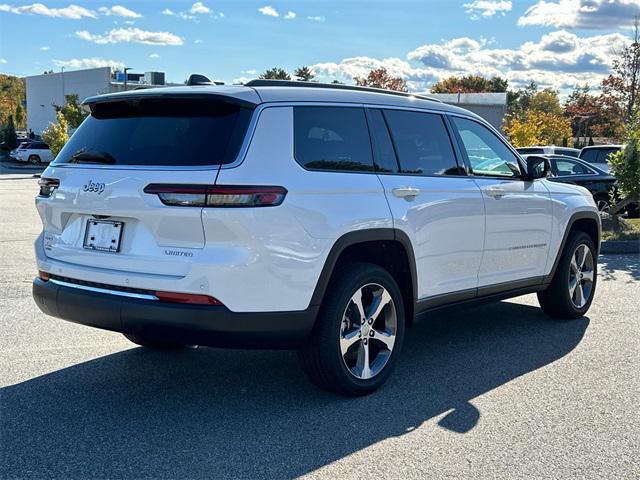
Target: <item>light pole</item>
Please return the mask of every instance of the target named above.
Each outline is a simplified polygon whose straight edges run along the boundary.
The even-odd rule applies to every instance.
[[[123,69],[124,73],[124,89],[126,92],[127,88],[127,83],[128,77],[127,72],[133,68],[131,67],[126,67]]]

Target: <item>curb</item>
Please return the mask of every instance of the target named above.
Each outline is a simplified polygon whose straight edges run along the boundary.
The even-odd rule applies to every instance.
[[[631,254],[640,253],[640,241],[636,240],[628,240],[626,241],[605,241],[601,243],[600,254]]]

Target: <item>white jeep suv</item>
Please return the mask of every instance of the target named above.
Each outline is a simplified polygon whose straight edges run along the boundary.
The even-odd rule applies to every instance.
[[[43,312],[73,322],[123,333],[132,342],[150,348],[174,348],[186,345],[263,348],[297,348],[304,369],[317,385],[349,395],[363,395],[382,385],[397,363],[407,326],[430,311],[450,305],[502,299],[536,291],[543,310],[556,318],[574,318],[586,314],[595,292],[600,220],[592,196],[585,188],[546,181],[548,160],[532,156],[525,163],[501,135],[475,114],[427,98],[354,87],[271,81],[253,81],[244,86],[191,86],[133,91],[87,98],[84,103],[91,113],[42,176],[36,205],[45,226],[35,245],[39,275],[33,282],[33,297]]]

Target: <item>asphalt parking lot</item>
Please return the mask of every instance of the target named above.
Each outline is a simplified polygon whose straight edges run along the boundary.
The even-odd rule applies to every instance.
[[[57,320],[41,314],[31,299],[31,281],[36,272],[31,246],[41,226],[33,204],[37,180],[0,175],[0,461],[0,478],[330,478],[639,478],[640,464],[640,256],[601,256],[598,291],[588,317],[562,323],[544,317],[533,295],[474,309],[438,313],[408,331],[403,356],[394,375],[381,390],[365,398],[347,399],[319,391],[306,381],[292,352],[240,351],[199,348],[171,353],[154,353],[138,348],[119,335]]]

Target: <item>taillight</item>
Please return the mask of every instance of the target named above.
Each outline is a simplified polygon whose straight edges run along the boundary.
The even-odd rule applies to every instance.
[[[282,187],[266,186],[194,185],[168,184],[151,184],[145,187],[144,192],[150,194],[156,194],[165,205],[176,206],[215,207],[227,208],[276,206],[282,203],[287,193],[286,189]]]
[[[38,180],[39,190],[39,196],[44,197],[50,197],[57,188],[59,187],[60,183],[59,179],[49,178],[43,177]]]
[[[38,271],[38,275],[40,279],[44,281],[48,281],[50,278],[50,274],[46,272],[40,271]]]
[[[156,291],[155,296],[161,301],[176,303],[194,304],[215,305],[222,306],[223,304],[215,298],[207,295],[197,294],[193,294],[170,292]]]

